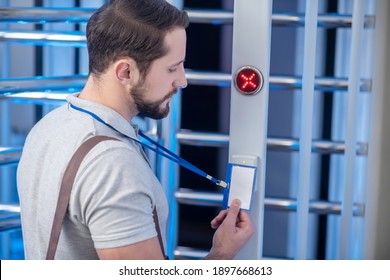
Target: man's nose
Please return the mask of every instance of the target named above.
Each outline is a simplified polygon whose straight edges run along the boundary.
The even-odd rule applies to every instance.
[[[187,87],[188,85],[188,84],[184,68],[184,66],[180,72],[180,75],[176,81],[175,80],[175,85],[173,85],[177,88],[181,88],[182,89]]]

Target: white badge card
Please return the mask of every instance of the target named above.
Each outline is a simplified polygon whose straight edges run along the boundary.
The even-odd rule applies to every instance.
[[[229,207],[234,199],[239,199],[241,202],[241,209],[246,210],[250,210],[251,206],[251,201],[254,188],[255,184],[256,172],[256,167],[234,164],[228,164],[227,171],[226,182],[228,182],[228,187],[225,189],[223,205],[225,208]]]

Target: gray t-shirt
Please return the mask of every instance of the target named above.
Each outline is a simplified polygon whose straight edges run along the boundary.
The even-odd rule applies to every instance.
[[[92,112],[116,129],[120,133],[96,120],[88,114],[72,109],[68,103],[52,111],[33,127],[27,138],[17,172],[17,180],[21,211],[22,228],[26,259],[41,259],[45,258],[61,181],[67,164],[78,147],[86,140],[95,135],[105,135],[114,137],[123,141],[103,141],[92,149],[83,161],[79,169],[74,183],[67,213],[64,222],[55,258],[60,259],[97,259],[96,249],[111,248],[129,245],[152,238],[157,235],[153,219],[153,207],[157,207],[162,237],[165,243],[166,222],[168,214],[168,206],[165,194],[158,180],[151,169],[139,144],[125,136],[137,137],[136,129],[117,113],[111,109],[100,104],[80,99],[75,94],[67,98],[71,104]]]

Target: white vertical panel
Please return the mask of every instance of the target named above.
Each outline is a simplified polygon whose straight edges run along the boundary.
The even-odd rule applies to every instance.
[[[360,91],[360,71],[361,43],[362,36],[364,25],[364,0],[355,0],[353,9],[352,28],[350,71],[348,82],[346,126],[346,136],[345,143],[346,147],[345,154],[346,159],[345,166],[345,183],[342,206],[341,227],[340,254],[340,259],[346,259],[350,257],[349,251],[350,247],[349,241],[351,237],[352,215],[353,217],[353,193],[355,181],[355,175],[356,149],[357,145],[356,141],[357,131],[357,95]]]
[[[313,121],[314,95],[315,66],[316,50],[317,26],[318,0],[312,1],[306,1],[305,29],[304,44],[303,80],[302,81],[302,109],[301,120],[299,172],[297,207],[297,236],[296,259],[307,259],[307,250],[309,211],[310,186],[311,164],[311,151],[312,143]]]
[[[262,258],[263,238],[264,199],[265,179],[265,164],[267,129],[268,101],[269,87],[269,70],[271,31],[272,0],[241,0],[235,1],[234,12],[233,41],[233,51],[232,68],[233,74],[242,67],[248,65],[252,65],[261,71],[264,77],[264,85],[262,90],[258,94],[250,96],[244,96],[237,91],[232,83],[230,126],[230,134],[229,157],[232,162],[232,155],[253,155],[259,157],[259,167],[257,171],[257,175],[256,190],[253,195],[251,215],[256,231],[254,235],[236,258],[241,259],[257,259]]]
[[[388,85],[390,78],[390,1],[386,0],[377,0],[375,10],[376,20],[373,54],[374,54],[372,80],[373,85],[371,97],[372,101],[369,140],[368,169],[368,181],[366,191],[366,204],[364,238],[364,248],[363,259],[390,259],[390,244],[389,240],[390,232],[390,221],[389,217],[390,209],[390,187],[389,189],[390,175],[389,169],[390,163],[390,128],[389,124],[390,114],[390,98]]]

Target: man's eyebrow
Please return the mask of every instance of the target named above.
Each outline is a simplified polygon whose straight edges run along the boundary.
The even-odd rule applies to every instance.
[[[171,67],[175,67],[185,62],[185,59],[182,60],[170,66]]]

